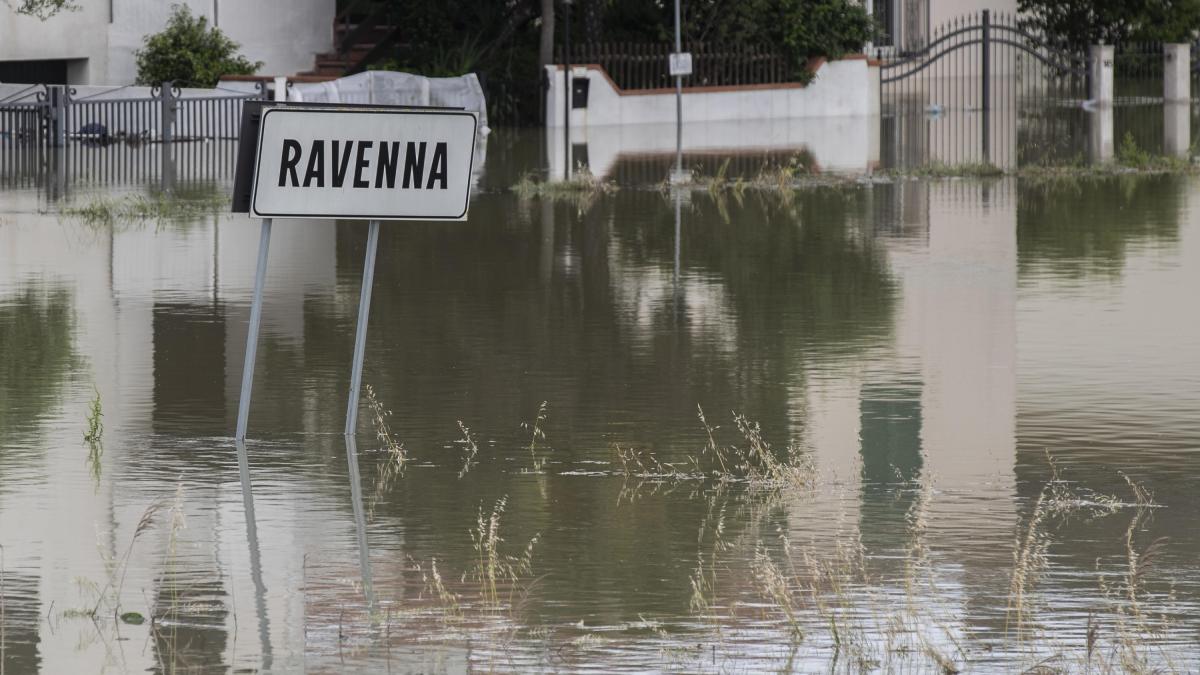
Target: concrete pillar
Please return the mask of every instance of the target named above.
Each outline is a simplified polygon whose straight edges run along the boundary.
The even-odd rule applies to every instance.
[[[1190,43],[1163,44],[1164,56],[1164,99],[1166,103],[1177,102],[1190,102]]]
[[[1089,51],[1089,70],[1091,81],[1091,88],[1090,97],[1097,108],[1111,107],[1114,97],[1113,67],[1114,59],[1114,48],[1110,45],[1092,45]]]
[[[1182,157],[1188,156],[1191,147],[1190,130],[1190,70],[1191,64],[1189,44],[1164,44],[1164,133],[1163,142],[1164,154]]]
[[[1172,156],[1185,157],[1189,156],[1191,145],[1190,133],[1191,107],[1189,101],[1172,101],[1168,100],[1164,104],[1164,129],[1163,146],[1164,154]]]
[[[1114,142],[1113,109],[1111,105],[1106,105],[1092,110],[1089,116],[1089,154],[1092,162],[1100,163],[1112,160],[1114,153]]]
[[[1092,45],[1089,50],[1090,101],[1089,138],[1089,154],[1093,162],[1103,162],[1110,161],[1114,154],[1113,106],[1114,94],[1114,48],[1109,45]]]

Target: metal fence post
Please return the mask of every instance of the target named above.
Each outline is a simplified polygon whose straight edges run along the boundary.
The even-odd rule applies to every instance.
[[[984,9],[982,13],[982,47],[981,60],[982,90],[981,94],[982,120],[982,149],[984,162],[990,161],[990,111],[991,107],[990,94],[990,46],[990,10]]]
[[[53,147],[65,147],[66,133],[66,106],[67,102],[66,89],[65,85],[46,85],[49,108],[49,120],[50,124],[49,135]]]
[[[164,81],[159,90],[160,108],[160,138],[161,142],[160,151],[162,188],[167,191],[174,185],[174,167],[172,146],[177,107],[173,90],[174,86],[172,81]]]

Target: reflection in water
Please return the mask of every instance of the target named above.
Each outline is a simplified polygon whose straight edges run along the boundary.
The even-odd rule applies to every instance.
[[[239,476],[241,488],[251,577],[254,585],[255,607],[259,632],[259,645],[263,670],[270,671],[272,666],[272,655],[270,631],[270,621],[266,599],[267,591],[264,581],[254,505],[253,487],[250,478],[246,446],[244,442],[238,441],[236,447]]]
[[[1127,252],[1132,247],[1169,244],[1178,239],[1181,211],[1186,199],[1187,178],[1171,175],[1138,177],[1126,176],[1025,182],[1017,188],[1017,238],[1019,250],[1018,263],[1022,276],[1037,277],[1046,274],[1080,277],[1089,274],[1119,275],[1124,269]]]
[[[35,435],[58,401],[65,377],[78,363],[74,345],[76,319],[72,296],[68,290],[58,287],[42,288],[31,280],[15,289],[0,288],[0,351],[5,357],[0,363],[0,429],[6,430],[0,440],[0,448],[13,447],[11,451],[0,453],[0,468],[9,452],[18,452],[16,441]]]
[[[258,231],[252,221],[228,215],[154,226],[87,229],[22,206],[0,252],[0,338],[3,343],[0,520],[5,569],[6,668],[79,673],[107,661],[107,643],[126,646],[117,670],[168,670],[173,666],[292,671],[657,669],[669,661],[688,671],[810,669],[827,665],[830,619],[806,600],[796,605],[804,641],[786,661],[792,635],[777,599],[763,597],[762,560],[787,561],[780,533],[789,536],[801,586],[808,578],[801,550],[824,562],[861,550],[863,571],[829,599],[848,626],[890,615],[877,607],[917,606],[921,634],[960,665],[1012,670],[1040,648],[1006,642],[1013,545],[1050,474],[1044,450],[1051,450],[1066,478],[1120,497],[1129,492],[1118,470],[1146,483],[1162,506],[1134,537],[1137,550],[1170,535],[1147,581],[1147,606],[1167,609],[1173,623],[1160,636],[1185,650],[1193,645],[1200,580],[1190,564],[1200,544],[1193,531],[1200,382],[1200,330],[1189,304],[1200,266],[1191,202],[1195,181],[1175,177],[1073,182],[907,181],[846,189],[716,196],[627,189],[585,204],[525,202],[484,188],[467,223],[396,225],[382,231],[365,371],[412,458],[401,478],[377,481],[388,454],[339,438],[367,228],[357,223],[289,222],[274,232],[254,404],[254,429],[268,442],[229,446],[238,393]],[[1096,575],[1122,570],[1128,513],[1048,527],[1055,553],[1035,589],[1041,626],[1076,650],[1086,642],[1088,615],[1110,617]],[[719,444],[742,443],[729,412],[745,412],[778,453],[792,445],[815,465],[816,488],[762,490],[698,480],[687,473],[708,442],[695,405],[702,405]],[[135,545],[121,606],[156,617],[156,627],[120,625],[122,641],[105,643],[90,621],[55,614],[85,605],[72,579],[105,580],[105,560],[123,551],[147,505],[174,493],[182,481],[186,530],[162,521]],[[536,536],[531,570],[501,603],[481,603],[471,530],[505,496],[499,555],[518,557]],[[94,485],[78,438],[93,379],[106,406],[105,471]],[[650,453],[685,476],[629,477],[614,460],[613,444]],[[496,135],[489,159],[515,166],[537,152]],[[528,422],[548,400],[540,470],[530,456]],[[461,476],[460,419],[478,439],[478,464]],[[445,596],[430,585],[436,559]]]
[[[351,492],[350,497],[353,511],[364,595],[366,599],[368,614],[373,618],[377,612],[370,562],[361,479],[358,462],[358,451],[354,434],[345,434],[347,466]]]

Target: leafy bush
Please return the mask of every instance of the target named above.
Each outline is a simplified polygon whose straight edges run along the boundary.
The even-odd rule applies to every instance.
[[[807,68],[810,59],[820,57],[835,59],[862,49],[865,43],[873,39],[877,32],[876,25],[863,6],[851,3],[846,0],[785,0],[785,18],[782,24],[782,34],[778,39],[793,60],[793,74],[804,82],[812,77]]]
[[[234,42],[216,27],[209,28],[206,17],[194,17],[189,8],[183,5],[176,5],[164,31],[146,37],[144,48],[136,51],[137,83],[144,85],[158,85],[165,81],[172,81],[181,86],[214,87],[223,75],[251,75],[262,66],[262,62],[251,62],[239,53],[240,45]]]
[[[836,58],[858,51],[879,32],[875,23],[863,6],[851,0],[741,0],[731,3],[726,0],[690,0],[685,4],[682,19],[682,30],[685,47],[688,43],[757,45],[786,53],[791,63],[793,77],[802,81],[812,79],[807,64],[814,57]],[[645,42],[673,42],[673,16],[671,3],[648,3],[643,0],[611,0],[604,19],[602,40]]]
[[[783,31],[782,42],[799,56],[807,58],[818,57],[839,58],[845,54],[860,51],[866,42],[874,38],[876,33],[875,23],[863,6],[843,0],[793,0],[786,11],[788,16]]]

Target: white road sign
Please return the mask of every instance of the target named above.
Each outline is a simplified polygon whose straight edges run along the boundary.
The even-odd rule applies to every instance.
[[[261,122],[251,214],[263,218],[343,218],[385,220],[463,220],[467,215],[477,123],[475,114],[463,111],[366,109],[360,110],[290,107],[266,109]]]
[[[669,74],[672,76],[689,76],[693,73],[692,64],[692,54],[688,52],[672,53],[669,56]]]

